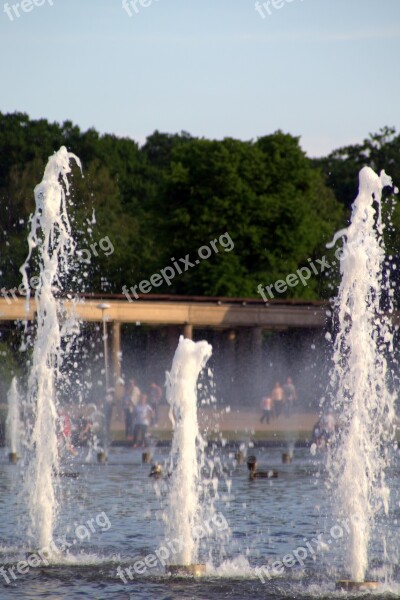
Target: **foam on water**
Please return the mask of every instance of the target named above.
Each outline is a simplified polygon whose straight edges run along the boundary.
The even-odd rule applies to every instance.
[[[256,579],[257,575],[251,566],[247,558],[241,555],[232,559],[227,559],[223,561],[217,567],[211,563],[207,563],[207,575],[211,575],[215,577],[228,578],[237,578]]]
[[[394,409],[392,396],[387,389],[387,355],[393,351],[393,338],[390,320],[387,314],[391,309],[388,273],[384,273],[385,253],[381,212],[381,198],[383,187],[393,185],[391,180],[383,171],[379,177],[369,166],[361,170],[359,180],[359,193],[353,205],[350,227],[335,234],[331,247],[340,236],[344,238],[341,260],[341,282],[336,303],[338,332],[334,347],[334,365],[331,376],[333,391],[332,406],[338,416],[340,425],[330,462],[331,478],[340,517],[345,520],[349,533],[348,538],[346,564],[352,579],[356,581],[364,581],[368,565],[368,549],[373,525],[377,514],[382,511],[387,514],[389,506],[389,489],[385,479],[385,471],[388,465],[388,445],[393,436]],[[387,305],[383,308],[383,299]]]
[[[74,159],[80,168],[80,161],[76,156],[68,152],[64,146],[48,160],[42,181],[34,190],[36,209],[31,221],[31,230],[28,237],[29,251],[27,258],[21,269],[25,289],[29,290],[28,271],[33,251],[37,252],[40,271],[40,282],[35,291],[35,302],[37,317],[37,327],[28,386],[28,403],[34,415],[34,422],[30,442],[30,454],[26,476],[25,491],[31,523],[31,533],[36,547],[50,549],[57,515],[57,502],[53,478],[59,467],[59,461],[57,443],[57,416],[56,383],[59,379],[62,362],[61,344],[66,328],[59,320],[60,304],[54,294],[62,285],[63,276],[69,272],[69,264],[75,248],[67,212],[66,199],[69,193],[68,175],[71,171],[70,161]],[[27,302],[30,300],[28,291]]]
[[[181,336],[174,357],[171,371],[167,375],[167,400],[170,406],[170,417],[173,423],[174,431],[171,452],[171,471],[169,498],[165,521],[166,525],[166,538],[180,540],[178,551],[173,555],[172,564],[187,565],[195,563],[198,557],[199,536],[196,532],[196,527],[202,527],[201,516],[199,481],[200,477],[200,463],[198,453],[203,452],[205,443],[202,439],[199,432],[197,413],[197,393],[196,388],[198,376],[212,354],[212,346],[205,341],[194,342]]]

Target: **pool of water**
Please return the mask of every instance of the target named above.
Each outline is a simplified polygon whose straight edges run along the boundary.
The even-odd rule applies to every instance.
[[[107,466],[85,462],[83,453],[63,468],[66,473],[75,472],[79,477],[60,477],[57,484],[62,499],[55,541],[61,555],[54,565],[31,558],[32,567],[25,562],[31,549],[27,511],[22,494],[22,467],[9,465],[4,458],[0,465],[0,499],[2,519],[0,523],[0,599],[30,599],[147,599],[176,600],[180,599],[311,598],[344,597],[344,592],[335,592],[335,580],[346,578],[346,566],[343,558],[347,532],[345,523],[336,521],[331,509],[332,490],[327,488],[323,456],[312,457],[308,449],[297,449],[292,465],[281,464],[282,449],[257,449],[256,453],[261,466],[279,470],[278,479],[249,481],[246,465],[236,466],[231,452],[219,450],[213,473],[208,472],[215,508],[214,520],[208,523],[209,532],[218,534],[213,542],[202,541],[201,559],[208,564],[206,574],[197,580],[167,575],[162,564],[163,554],[168,548],[163,534],[162,507],[168,487],[168,479],[155,481],[149,477],[150,465],[141,465],[141,450],[111,449]],[[370,549],[370,577],[386,581],[376,597],[399,597],[399,574],[396,566],[399,537],[399,458],[394,454],[393,468],[389,474],[392,495],[389,519],[379,519]],[[168,449],[155,449],[152,459],[162,463],[168,458]],[[385,546],[383,540],[390,523],[390,534]]]

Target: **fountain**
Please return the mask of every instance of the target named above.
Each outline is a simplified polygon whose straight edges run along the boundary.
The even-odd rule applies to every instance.
[[[7,395],[8,403],[8,410],[6,424],[7,437],[9,445],[9,452],[8,456],[10,464],[16,464],[21,450],[21,429],[22,427],[20,417],[20,399],[17,382],[17,378],[13,377],[11,385]]]
[[[40,284],[35,291],[37,330],[28,387],[28,415],[34,414],[33,430],[28,436],[24,490],[31,522],[30,532],[36,553],[26,553],[25,532],[16,531],[25,514],[19,506],[15,517],[9,509],[19,484],[19,471],[0,464],[6,473],[0,500],[5,508],[0,537],[7,539],[7,547],[1,545],[0,581],[20,587],[25,598],[37,586],[38,593],[53,594],[55,585],[61,595],[104,594],[104,588],[110,586],[110,594],[132,593],[141,598],[171,595],[171,585],[188,597],[199,593],[198,581],[171,581],[169,575],[208,576],[201,581],[201,593],[212,600],[232,593],[238,597],[327,597],[327,588],[316,588],[332,574],[331,565],[342,558],[340,544],[329,546],[315,530],[315,514],[327,514],[331,494],[311,476],[320,468],[309,458],[308,450],[298,447],[294,466],[282,468],[283,478],[273,479],[275,470],[265,473],[267,487],[250,485],[242,469],[234,467],[246,459],[254,472],[255,460],[245,452],[245,445],[241,443],[232,466],[232,455],[223,443],[205,453],[206,444],[199,432],[197,406],[198,379],[213,350],[206,341],[195,342],[181,337],[167,379],[167,395],[174,432],[168,468],[162,463],[165,450],[162,446],[142,454],[143,464],[155,460],[150,470],[134,466],[130,447],[113,450],[112,473],[75,462],[81,480],[55,479],[60,470],[57,442],[57,394],[65,368],[64,334],[68,335],[74,319],[61,320],[63,307],[56,294],[63,286],[74,250],[66,208],[71,158],[80,161],[63,147],[49,160],[42,183],[35,190],[36,208],[29,237],[29,255],[23,267],[24,287],[28,289],[28,263],[36,255],[40,269]],[[330,405],[343,419],[330,454],[331,489],[337,489],[338,512],[349,534],[346,562],[350,570],[336,586],[341,590],[360,592],[377,586],[367,560],[373,565],[375,546],[368,555],[374,523],[389,507],[389,492],[384,475],[388,464],[388,447],[393,439],[393,402],[385,384],[388,372],[386,360],[392,346],[389,288],[385,278],[380,203],[382,189],[392,181],[365,168],[360,175],[360,192],[354,204],[351,226],[334,237],[345,237],[341,267],[343,277],[337,302],[339,332],[334,347],[334,365],[331,378],[333,399]],[[287,437],[283,448],[266,450],[273,467],[292,462],[294,439]],[[9,437],[15,440],[17,405],[17,387],[14,381],[9,394]],[[164,507],[165,543],[156,550],[155,540],[159,537],[160,500]],[[104,416],[94,403],[92,419],[100,436],[104,428]],[[98,517],[110,513],[109,528],[98,531]],[[61,514],[58,501],[60,489],[70,501]],[[218,544],[209,541],[217,532],[224,545],[218,559]],[[57,564],[50,577],[46,568],[50,563]],[[252,563],[265,561],[264,567],[253,569]],[[95,441],[89,452],[102,450]],[[86,551],[79,546],[84,541],[89,544]],[[393,472],[391,481],[395,486],[397,473]],[[231,537],[228,521],[235,525]],[[130,589],[120,587],[129,581]]]
[[[30,299],[28,276],[29,262],[35,249],[40,267],[39,284],[35,292],[35,302],[37,314],[37,329],[28,384],[28,403],[34,413],[34,422],[30,443],[30,456],[28,462],[26,476],[26,495],[31,522],[31,531],[36,549],[45,549],[48,554],[54,553],[53,534],[57,513],[57,502],[54,479],[59,470],[59,460],[57,442],[57,413],[56,384],[60,380],[63,355],[61,346],[63,337],[71,333],[69,327],[73,324],[68,321],[61,327],[60,320],[60,303],[56,298],[56,292],[62,286],[64,277],[69,273],[71,261],[75,248],[66,207],[66,199],[69,194],[69,184],[67,176],[71,171],[70,162],[73,158],[81,168],[79,159],[68,151],[63,146],[48,161],[42,182],[35,188],[36,211],[31,220],[31,230],[28,237],[29,251],[27,258],[21,269],[24,287],[27,291],[27,304]]]
[[[381,196],[384,186],[392,186],[392,181],[383,171],[379,177],[369,166],[360,171],[359,193],[353,205],[350,227],[335,234],[333,242],[327,246],[331,248],[339,237],[345,238],[341,258],[341,272],[342,278],[336,303],[338,332],[335,342],[331,382],[333,399],[331,406],[339,417],[341,426],[334,439],[330,463],[331,484],[336,490],[336,500],[340,516],[348,522],[349,536],[346,561],[351,579],[338,582],[337,587],[341,589],[364,589],[378,586],[376,582],[365,581],[368,568],[368,549],[372,529],[377,515],[382,509],[387,515],[389,507],[389,490],[384,476],[388,465],[388,447],[394,436],[394,413],[393,398],[387,388],[388,367],[386,357],[393,350],[393,338],[388,313],[391,308],[391,296],[388,272],[384,272],[385,251],[382,233],[384,228],[381,217]],[[389,307],[383,307],[383,302],[389,298]]]
[[[185,574],[200,575],[205,572],[205,566],[197,563],[199,541],[195,528],[201,526],[200,485],[200,461],[198,454],[204,451],[205,443],[199,432],[197,416],[197,399],[196,386],[198,377],[212,353],[212,348],[206,341],[194,342],[181,336],[173,361],[171,372],[167,374],[167,400],[170,406],[170,416],[174,429],[171,453],[171,476],[167,515],[166,516],[166,537],[180,540],[180,547],[168,569],[171,574]]]

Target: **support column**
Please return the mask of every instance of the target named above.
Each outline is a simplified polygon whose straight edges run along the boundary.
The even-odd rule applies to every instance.
[[[222,364],[219,366],[222,373],[222,394],[224,402],[228,405],[237,405],[239,401],[236,378],[237,378],[236,357],[236,341],[237,335],[235,330],[231,329],[222,333]]]
[[[251,404],[249,396],[250,375],[249,344],[248,327],[241,327],[237,329],[237,347],[235,371],[238,375],[235,382],[235,392],[237,403],[239,407],[249,406]]]
[[[143,368],[143,372],[145,376],[147,386],[155,377],[155,361],[157,361],[157,366],[160,359],[160,353],[157,349],[161,349],[161,345],[160,334],[159,329],[155,328],[149,328],[147,332],[146,339],[146,347],[144,363]]]
[[[262,374],[263,367],[262,344],[262,328],[258,326],[251,328],[250,350],[252,358],[253,377],[252,380],[252,391],[253,397],[260,399],[263,392],[263,379]]]
[[[263,384],[263,378],[262,333],[262,329],[259,325],[253,327],[245,327],[240,329],[238,341],[238,362],[236,369],[240,374],[240,384],[236,387],[241,390],[242,404],[254,407],[259,407]]]
[[[189,323],[186,323],[184,326],[183,334],[185,339],[186,338],[192,340],[193,338],[193,325]]]
[[[181,330],[179,326],[168,326],[167,331],[167,336],[168,358],[168,362],[169,360],[169,356],[171,355],[173,356],[177,347],[179,341],[179,337],[181,333]]]
[[[112,359],[112,375],[113,373],[112,382],[113,386],[115,389],[115,398],[117,402],[117,406],[119,405],[118,401],[121,399],[122,395],[123,388],[121,380],[121,361],[122,357],[121,348],[121,322],[117,321],[113,321],[112,324],[111,337]]]

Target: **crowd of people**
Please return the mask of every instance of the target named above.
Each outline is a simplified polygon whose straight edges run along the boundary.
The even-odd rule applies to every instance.
[[[132,441],[134,447],[146,447],[147,430],[149,426],[158,426],[159,407],[163,393],[162,388],[154,382],[150,383],[145,393],[140,390],[135,379],[131,378],[126,386],[123,393],[122,402],[125,424],[125,438]],[[94,424],[93,419],[82,415],[74,421],[64,407],[58,411],[57,428],[57,438],[60,451],[64,448],[72,455],[77,455],[76,447],[85,446],[93,442],[94,433],[101,442],[101,437],[106,437],[110,434],[112,418],[115,401],[115,390],[111,387],[104,396],[102,407],[97,410],[95,406],[97,417],[100,417],[100,423]]]
[[[93,445],[96,440],[101,442],[101,436],[107,438],[110,433],[113,410],[115,401],[114,391],[111,387],[104,396],[102,406],[90,405],[92,412],[72,418],[68,413],[66,407],[58,409],[57,430],[57,440],[60,452],[64,450],[73,455],[77,454],[77,447]],[[147,446],[148,427],[158,427],[159,409],[163,395],[163,389],[153,381],[149,384],[144,393],[139,387],[136,380],[132,378],[125,386],[122,398],[125,426],[125,439],[131,441],[134,448]],[[282,415],[288,417],[297,411],[296,405],[298,398],[296,388],[291,377],[287,377],[286,382],[282,385],[277,381],[270,392],[263,396],[261,402],[262,413],[259,422],[269,424],[273,418],[278,418]],[[313,442],[317,448],[323,448],[330,443],[337,429],[337,424],[333,412],[330,408],[318,420],[313,429]]]
[[[262,397],[261,404],[262,414],[260,420],[261,424],[265,421],[268,425],[272,418],[277,418],[282,414],[288,417],[295,411],[295,409],[297,398],[297,393],[291,377],[288,377],[283,386],[277,381],[270,393]]]
[[[65,408],[58,410],[57,427],[57,442],[60,453],[64,449],[75,457],[78,453],[76,448],[87,446],[93,442],[93,420],[89,417],[85,417],[82,415],[75,421],[73,421]]]

